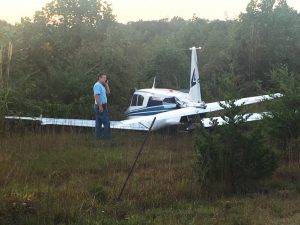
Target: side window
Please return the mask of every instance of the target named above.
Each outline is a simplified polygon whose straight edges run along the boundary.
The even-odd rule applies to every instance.
[[[155,99],[151,97],[150,98],[148,102],[147,107],[153,106],[157,106],[162,105],[162,101],[160,100]]]
[[[138,95],[137,106],[142,106],[143,105],[144,97],[142,95]]]
[[[170,98],[166,98],[162,101],[165,103],[174,103],[175,105],[176,102],[175,97],[168,97]]]
[[[138,95],[134,94],[131,101],[131,106],[136,106],[137,105],[137,101]]]

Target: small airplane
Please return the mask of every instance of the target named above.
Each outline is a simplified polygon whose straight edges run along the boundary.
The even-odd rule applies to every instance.
[[[138,130],[147,131],[151,128],[151,130],[156,130],[172,126],[184,124],[188,126],[185,130],[191,130],[191,122],[196,115],[202,117],[207,113],[223,110],[221,104],[225,105],[225,101],[208,103],[202,101],[200,85],[200,81],[197,58],[197,50],[202,48],[190,47],[191,53],[190,89],[188,93],[181,91],[170,89],[155,88],[155,78],[152,88],[136,90],[133,94],[130,105],[126,111],[127,119],[120,121],[111,121],[110,124],[111,128],[116,129]],[[26,117],[6,116],[5,119],[38,121],[43,125],[57,125],[68,126],[91,127],[95,127],[95,120],[73,119],[46,118],[40,117]],[[242,98],[235,101],[235,105],[238,106],[253,104],[267,100],[271,100],[283,96],[279,93],[269,95],[265,95]],[[202,118],[201,121],[204,127],[208,127],[212,126],[212,120],[217,121],[218,125],[222,125],[228,122],[220,117],[212,117],[210,118]],[[245,121],[252,121],[261,120],[266,113],[254,113],[244,115]],[[154,124],[151,123],[155,120]]]

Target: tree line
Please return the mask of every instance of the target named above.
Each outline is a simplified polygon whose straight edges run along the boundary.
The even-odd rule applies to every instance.
[[[224,21],[217,20],[209,21],[194,16],[188,20],[177,17],[152,21],[141,21],[122,24],[117,22],[112,6],[100,0],[54,0],[35,13],[33,19],[22,18],[21,22],[13,26],[4,21],[0,21],[0,82],[1,88],[0,99],[2,112],[22,115],[82,118],[92,118],[92,106],[93,101],[91,88],[99,72],[108,74],[112,90],[110,98],[110,107],[113,119],[120,119],[129,103],[133,89],[150,87],[154,77],[157,77],[157,87],[165,87],[177,89],[188,89],[190,61],[190,53],[187,49],[192,46],[201,46],[202,50],[198,53],[202,90],[205,101],[225,99],[226,95],[226,80],[234,81],[239,90],[236,97],[253,95],[276,89],[269,76],[270,71],[282,65],[286,66],[289,71],[300,74],[300,63],[298,59],[300,51],[300,20],[299,13],[288,5],[285,0],[251,0],[246,9],[237,19]]]

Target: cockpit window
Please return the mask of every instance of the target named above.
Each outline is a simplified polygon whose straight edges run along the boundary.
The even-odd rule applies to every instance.
[[[134,94],[131,101],[131,106],[136,106],[138,95]]]
[[[165,98],[163,101],[163,103],[171,103],[175,104],[176,102],[175,97],[167,97],[169,98]]]
[[[131,106],[141,106],[143,105],[144,97],[141,95],[134,94],[131,101]]]
[[[143,105],[144,97],[142,95],[138,95],[137,104],[137,106],[142,106]]]
[[[156,99],[152,97],[150,97],[148,102],[147,107],[153,106],[157,106],[162,105],[162,100]]]

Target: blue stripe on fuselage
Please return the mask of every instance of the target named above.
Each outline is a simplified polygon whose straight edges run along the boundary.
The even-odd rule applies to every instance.
[[[140,109],[136,109],[129,112],[128,112],[127,116],[137,116],[142,115],[140,116],[150,115],[154,115],[158,113],[164,112],[176,109],[176,104],[165,104],[167,105],[162,105],[149,107],[145,107]]]
[[[172,111],[170,110],[159,110],[161,111],[156,111],[142,112],[136,113],[128,114],[129,118],[131,116],[144,116],[153,115],[164,112],[168,111]]]

